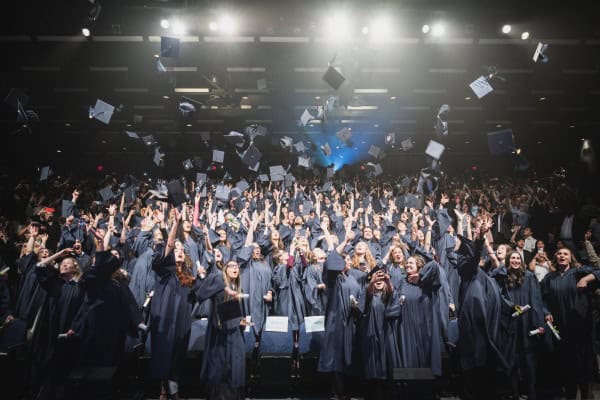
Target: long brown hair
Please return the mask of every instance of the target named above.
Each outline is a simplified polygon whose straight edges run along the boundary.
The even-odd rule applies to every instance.
[[[376,261],[372,254],[368,245],[366,242],[362,242],[366,246],[366,250],[364,256],[364,260],[365,258],[369,270],[373,269],[376,265]],[[358,268],[358,267],[360,263],[360,258],[355,252],[352,256],[352,260],[353,268]]]
[[[522,285],[525,273],[525,267],[524,260],[518,252],[513,250],[507,253],[504,262],[505,267],[507,271],[507,286],[512,289],[512,288],[519,287]],[[521,260],[521,265],[519,269],[512,268],[510,265],[510,259],[513,254],[517,254]]]
[[[192,269],[193,263],[191,259],[188,254],[185,254],[184,262],[180,263],[176,263],[176,274],[182,286],[190,288],[193,284],[194,280],[194,276],[192,274]]]

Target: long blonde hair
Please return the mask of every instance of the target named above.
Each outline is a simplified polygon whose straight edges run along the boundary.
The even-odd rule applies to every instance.
[[[236,291],[238,294],[242,294],[240,274],[238,272],[238,276],[235,280],[231,280],[227,275],[227,268],[233,265],[237,265],[239,269],[239,264],[235,260],[231,260],[227,262],[222,270],[223,278],[226,286]],[[225,292],[225,300],[231,300]],[[239,300],[241,301],[241,299],[238,295]]]
[[[364,258],[366,261],[369,270],[373,269],[376,265],[376,261],[372,254],[368,245],[366,242],[360,242],[358,243],[363,243],[365,246],[365,251]],[[353,268],[358,268],[359,265],[361,260],[360,256],[358,256],[355,252],[352,256],[352,260]]]

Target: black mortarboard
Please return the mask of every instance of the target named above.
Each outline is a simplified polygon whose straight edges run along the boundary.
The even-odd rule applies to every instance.
[[[184,191],[184,187],[180,180],[173,180],[167,184],[168,194],[168,201],[176,207],[186,202],[187,199]]]
[[[196,184],[197,186],[201,186],[205,183],[207,182],[207,174],[205,173],[197,173],[196,176]]]
[[[242,157],[242,162],[246,165],[250,167],[254,167],[260,160],[262,158],[262,154],[258,148],[253,144],[251,144],[244,153]]]
[[[216,186],[215,198],[218,200],[223,202],[227,202],[229,198],[229,195],[230,189],[224,185],[220,184]]]
[[[333,89],[338,90],[339,88],[345,80],[345,78],[338,69],[330,65],[323,76],[322,79],[332,87]]]
[[[258,181],[264,182],[268,182],[269,180],[269,176],[265,174],[260,174],[262,175],[259,175],[258,179],[260,180]]]
[[[99,193],[102,198],[103,203],[105,203],[111,200],[114,196],[114,194],[111,187],[109,186],[100,190]]]
[[[231,300],[217,304],[217,313],[221,322],[223,322],[235,319],[241,319],[242,315],[242,310],[240,301],[235,300]]]
[[[180,49],[180,38],[175,38],[163,36],[161,38],[161,51],[159,55],[160,57],[164,57],[175,58],[179,57]]]
[[[243,192],[249,188],[250,186],[246,180],[244,179],[243,179],[238,182],[237,181],[236,188],[242,192]]]
[[[320,192],[329,192],[333,190],[333,186],[332,182],[325,182],[325,183],[320,190]]]
[[[481,75],[483,76],[478,77],[475,81],[471,82],[469,86],[479,99],[480,99],[488,94],[494,90],[490,83],[488,77]]]
[[[350,138],[352,137],[352,133],[351,128],[346,127],[344,128],[343,128],[337,132],[336,131],[336,135],[342,142],[347,143]]]
[[[499,131],[490,132],[487,134],[488,140],[488,145],[491,155],[495,155],[508,154],[512,153],[515,149],[514,142],[514,137],[512,129],[504,129]]]
[[[269,167],[269,169],[271,181],[283,181],[285,177],[286,172],[284,168],[280,165],[276,165],[278,166],[273,166]]]

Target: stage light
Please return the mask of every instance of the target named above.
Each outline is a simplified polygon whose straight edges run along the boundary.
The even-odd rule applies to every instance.
[[[424,34],[428,34],[430,31],[430,26],[428,24],[424,24],[422,27],[422,31]]]
[[[438,37],[444,35],[445,31],[445,27],[443,24],[439,23],[436,24],[432,26],[432,35]]]
[[[350,28],[350,24],[349,20],[346,15],[339,13],[341,14],[336,14],[329,18],[325,22],[325,32],[329,39],[336,41],[341,41],[348,40],[351,32]]]
[[[214,32],[218,30],[218,23],[216,21],[212,21],[209,23],[209,27],[210,31]]]
[[[387,40],[391,36],[392,32],[392,27],[391,23],[389,19],[385,17],[380,17],[374,21],[371,25],[370,34],[370,39],[374,42],[381,42]]]
[[[81,32],[84,37],[89,37],[91,34],[90,30],[87,28],[82,28]]]
[[[160,23],[161,27],[164,29],[168,29],[170,27],[170,23],[168,19],[162,19]]]
[[[363,26],[362,30],[361,31],[363,35],[368,35],[369,33],[369,27],[367,26]]]
[[[509,34],[510,33],[512,28],[511,25],[506,24],[504,25],[503,25],[502,29],[502,33],[507,34]]]
[[[530,33],[526,31],[521,34],[521,38],[522,40],[526,40],[528,39],[530,34],[528,34]]]
[[[226,15],[226,16],[221,17],[218,24],[218,28],[221,32],[225,34],[230,35],[234,34],[236,30],[236,24],[232,17]]]
[[[173,25],[172,30],[175,35],[184,35],[186,31],[185,25],[182,22],[178,21],[177,21],[173,23]]]

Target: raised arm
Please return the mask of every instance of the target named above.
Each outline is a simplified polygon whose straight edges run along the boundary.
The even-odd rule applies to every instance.
[[[174,209],[175,217],[169,233],[165,249],[164,257],[170,254],[175,247],[175,242],[178,228],[181,217],[181,213],[176,208]]]

